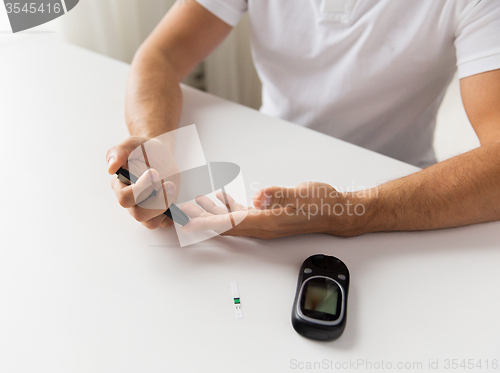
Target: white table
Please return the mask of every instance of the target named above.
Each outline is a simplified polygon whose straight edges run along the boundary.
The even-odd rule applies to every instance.
[[[180,249],[174,230],[149,231],[133,220],[118,204],[110,187],[105,162],[105,151],[126,136],[123,105],[127,65],[69,45],[44,40],[42,36],[29,43],[14,45],[0,52],[1,193],[0,306],[0,372],[276,372],[299,371],[306,363],[344,364],[344,370],[370,371],[365,364],[373,364],[372,369],[404,363],[408,371],[428,371],[429,360],[443,371],[447,360],[482,359],[483,368],[475,371],[499,371],[490,365],[500,354],[500,246],[500,223],[430,232],[372,234],[347,240],[323,235],[308,235],[270,240],[219,237]],[[208,161],[228,161],[240,164],[249,194],[266,185],[293,185],[308,180],[324,181],[341,188],[370,186],[417,171],[414,167],[183,86],[184,102],[182,125],[196,123]],[[351,281],[347,327],[341,339],[330,343],[310,341],[296,334],[291,325],[290,316],[299,267],[305,258],[318,252],[340,257],[350,269]],[[235,319],[229,280],[238,281],[244,318]]]

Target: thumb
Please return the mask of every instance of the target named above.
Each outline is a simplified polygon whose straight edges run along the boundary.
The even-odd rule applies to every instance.
[[[262,189],[255,194],[253,199],[253,203],[256,208],[262,209],[270,209],[280,207],[297,207],[302,197],[299,193],[300,190],[296,187],[288,188],[284,187],[273,186]]]
[[[142,201],[147,199],[155,188],[156,184],[160,179],[158,172],[154,169],[149,169],[144,172],[139,178],[136,183],[131,186],[135,201],[138,206]]]
[[[114,174],[121,167],[127,164],[130,153],[139,146],[149,139],[142,137],[131,136],[121,142],[117,145],[112,147],[107,151],[106,155],[106,159],[108,166],[108,174]]]

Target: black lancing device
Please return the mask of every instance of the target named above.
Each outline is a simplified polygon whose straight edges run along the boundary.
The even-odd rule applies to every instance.
[[[177,223],[184,226],[190,221],[189,217],[178,207],[172,203],[170,206],[163,214]],[[129,185],[137,183],[138,177],[133,174],[128,170],[120,167],[116,174],[118,179],[125,184]],[[153,189],[153,191],[148,198],[156,196],[157,191]]]

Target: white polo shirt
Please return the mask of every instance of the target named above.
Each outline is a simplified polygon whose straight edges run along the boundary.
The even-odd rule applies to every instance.
[[[433,139],[437,112],[447,87],[457,69],[460,78],[500,68],[500,0],[196,0],[203,6],[225,22],[235,26],[243,14],[248,11],[251,25],[251,39],[254,62],[263,85],[263,98],[262,113],[285,119],[406,162],[422,167],[434,163]]]

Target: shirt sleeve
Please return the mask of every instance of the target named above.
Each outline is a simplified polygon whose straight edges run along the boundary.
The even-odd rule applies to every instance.
[[[455,44],[457,56],[457,65],[459,78],[475,75],[483,72],[500,69],[500,0],[463,0],[456,3],[461,4],[461,9],[457,9],[457,19],[455,39]]]
[[[196,0],[197,2],[209,11],[226,23],[232,26],[236,26],[240,19],[244,14],[247,10],[248,7],[247,0]]]

